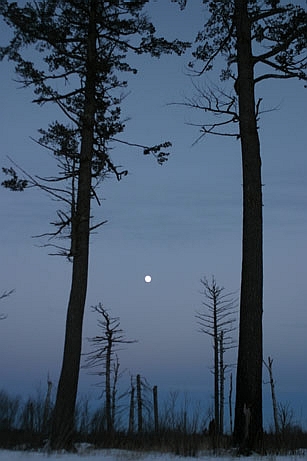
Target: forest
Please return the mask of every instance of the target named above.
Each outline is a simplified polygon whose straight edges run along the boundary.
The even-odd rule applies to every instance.
[[[284,81],[285,88],[293,80],[301,84],[302,98],[307,78],[307,11],[301,4],[268,0],[198,1],[199,16],[203,15],[202,26],[192,38],[160,36],[149,15],[151,2],[54,0],[35,2],[0,2],[0,13],[7,32],[1,40],[0,59],[13,64],[17,80],[24,90],[32,93],[32,103],[42,112],[51,106],[56,108],[47,128],[37,127],[38,137],[31,139],[36,146],[54,160],[54,167],[37,174],[24,158],[22,164],[9,154],[3,167],[2,191],[17,193],[19,201],[26,200],[27,193],[47,196],[58,205],[50,229],[36,235],[42,247],[63,261],[69,269],[64,339],[59,378],[55,383],[48,376],[47,383],[37,396],[25,400],[4,390],[0,394],[0,440],[3,447],[25,446],[30,447],[47,446],[49,450],[73,450],[75,442],[88,442],[100,447],[161,449],[187,456],[195,456],[204,446],[214,450],[224,448],[235,449],[237,454],[263,453],[307,447],[306,431],[294,420],[290,404],[279,402],[276,393],[272,356],[264,356],[264,279],[266,256],[264,241],[263,157],[261,123],[266,113],[276,111],[267,108],[261,95],[261,84]],[[122,366],[120,356],[122,349],[128,352],[139,339],[128,336],[115,307],[109,308],[100,300],[91,307],[97,318],[98,335],[87,338],[88,347],[84,350],[84,326],[87,300],[92,282],[92,260],[101,258],[94,250],[98,238],[103,240],[108,218],[100,218],[98,210],[104,206],[104,184],[112,178],[119,186],[130,178],[128,152],[164,171],[172,158],[173,139],[147,136],[132,137],[124,110],[126,100],[133,77],[142,71],[143,63],[165,59],[181,60],[192,81],[190,95],[170,104],[174,110],[188,110],[196,116],[194,144],[206,146],[207,139],[222,139],[240,151],[239,184],[241,191],[239,288],[231,291],[219,284],[219,274],[200,276],[201,302],[193,316],[195,332],[210,338],[212,398],[206,409],[190,403],[188,396],[171,391],[165,400],[159,398],[159,383],[151,385],[141,373],[128,373]],[[99,408],[90,408],[89,398],[78,394],[81,369],[99,377],[101,396]],[[263,387],[266,380],[271,391],[273,426],[264,431],[263,410]],[[189,1],[171,0],[178,17],[190,8]],[[2,306],[14,296],[13,290],[3,287]],[[235,363],[228,363],[229,351],[235,354]],[[5,329],[6,315],[1,313],[1,327]],[[154,286],[154,277],[149,277],[144,284]],[[162,200],[159,204],[161,217],[164,211]],[[102,298],[106,287],[102,277]],[[117,151],[126,153],[118,160]],[[165,10],[160,1],[155,7]],[[154,335],[159,339],[159,325]],[[186,158],[186,170],[191,160]],[[112,292],[120,291],[120,284]],[[140,99],[131,104],[140,105]]]

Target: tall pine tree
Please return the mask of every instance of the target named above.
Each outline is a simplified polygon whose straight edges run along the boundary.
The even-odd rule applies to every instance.
[[[242,451],[249,451],[260,447],[262,436],[262,358],[263,269],[263,232],[262,201],[261,156],[258,126],[261,109],[261,98],[256,100],[255,87],[265,80],[298,78],[307,81],[307,59],[306,55],[307,39],[307,13],[302,7],[273,0],[246,0],[218,1],[202,0],[208,7],[209,18],[196,39],[197,46],[194,55],[197,60],[190,65],[200,77],[224,59],[227,64],[221,70],[221,81],[233,81],[233,90],[227,94],[225,89],[203,87],[197,96],[186,104],[206,113],[210,120],[202,123],[200,137],[210,134],[225,136],[233,136],[240,139],[242,160],[243,194],[242,264],[241,281],[239,342],[237,370],[234,441]],[[178,0],[184,8],[185,1]],[[200,69],[198,61],[202,61]]]
[[[107,2],[99,0],[45,0],[37,2],[30,1],[20,8],[16,2],[1,1],[0,12],[13,32],[13,37],[7,47],[1,47],[0,58],[6,57],[16,63],[16,71],[25,85],[34,87],[35,102],[41,105],[48,102],[56,104],[66,116],[67,123],[53,122],[47,130],[41,130],[40,144],[52,150],[58,159],[62,169],[61,175],[53,180],[53,184],[39,183],[29,174],[26,180],[20,180],[13,168],[5,170],[12,177],[3,184],[16,190],[22,189],[29,182],[40,187],[63,200],[69,210],[59,212],[55,236],[67,231],[70,242],[69,249],[61,251],[72,260],[72,276],[66,323],[65,342],[62,366],[57,392],[50,443],[52,449],[71,448],[73,443],[74,415],[79,375],[83,319],[87,288],[89,252],[89,240],[91,228],[91,200],[98,199],[95,189],[107,173],[112,172],[119,178],[127,172],[119,172],[110,158],[110,149],[117,135],[124,130],[120,107],[120,90],[128,84],[120,78],[121,73],[135,73],[136,69],[130,66],[126,58],[129,53],[143,54],[148,53],[155,58],[164,53],[182,53],[188,44],[178,41],[170,42],[155,36],[155,28],[142,11],[148,1],[140,0],[136,2],[120,0]],[[162,150],[170,144],[164,143],[151,148],[144,146],[144,154],[153,154],[161,164],[166,160],[168,154]],[[65,186],[54,187],[54,182],[70,182],[70,191],[67,196]],[[30,48],[32,60],[27,59]]]

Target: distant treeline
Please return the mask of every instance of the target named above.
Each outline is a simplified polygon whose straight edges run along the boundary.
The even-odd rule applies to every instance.
[[[75,416],[75,431],[74,440],[87,443],[100,448],[114,448],[165,451],[185,456],[195,456],[202,450],[211,450],[215,452],[221,449],[233,449],[232,434],[216,434],[214,428],[214,419],[210,418],[212,410],[206,410],[198,404],[193,406],[187,395],[181,395],[177,392],[170,392],[168,398],[163,403],[161,411],[157,413],[158,403],[154,398],[157,392],[156,385],[152,389],[141,381],[144,393],[141,403],[132,392],[124,394],[130,401],[129,405],[122,403],[119,407],[112,431],[108,431],[106,413],[104,406],[94,408],[88,397],[83,396],[78,400]],[[51,428],[52,414],[54,402],[51,396],[51,385],[49,381],[47,392],[37,391],[35,397],[22,398],[18,396],[13,396],[4,390],[0,391],[0,447],[5,448],[17,448],[28,449],[48,447],[48,440]],[[290,409],[289,414],[284,416],[288,421],[279,434],[275,434],[273,430],[265,433],[263,453],[275,453],[296,452],[300,449],[307,448],[307,435],[298,424],[291,424]],[[149,395],[152,390],[152,401]],[[135,398],[133,405],[131,397]]]

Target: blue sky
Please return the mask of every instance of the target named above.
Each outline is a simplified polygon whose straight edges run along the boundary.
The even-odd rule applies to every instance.
[[[162,167],[140,153],[120,145],[114,152],[115,163],[128,167],[129,175],[119,183],[111,178],[101,185],[102,206],[94,209],[95,218],[108,221],[91,239],[89,286],[84,326],[84,351],[88,348],[86,337],[97,335],[96,318],[89,307],[102,302],[114,316],[119,316],[127,337],[139,340],[120,353],[121,365],[133,374],[139,373],[165,391],[177,389],[199,397],[212,395],[212,350],[210,338],[197,332],[195,314],[202,302],[200,278],[213,274],[226,291],[238,291],[240,286],[241,248],[241,171],[239,142],[210,136],[191,146],[200,133],[188,124],[199,119],[199,114],[171,103],[180,102],[194,93],[191,80],[186,71],[189,54],[183,57],[168,56],[155,60],[139,57],[139,75],[130,78],[128,95],[123,108],[125,116],[130,117],[125,134],[127,141],[152,144],[168,140],[173,142],[169,161]],[[261,85],[257,91],[266,109],[277,108],[262,115],[259,128],[263,163],[264,226],[264,355],[273,357],[277,396],[280,401],[289,401],[301,422],[307,425],[306,364],[307,293],[306,278],[306,176],[306,90],[301,82],[272,81]],[[1,303],[0,311],[9,315],[1,324],[0,348],[1,386],[15,393],[29,393],[50,374],[52,381],[57,382],[61,361],[67,301],[69,293],[71,265],[62,258],[48,256],[48,249],[37,246],[41,243],[30,237],[50,230],[49,222],[53,220],[58,204],[35,190],[20,194],[1,189],[1,290],[16,289],[15,293]],[[55,164],[30,138],[58,115],[53,106],[40,108],[31,104],[32,93],[18,88],[11,65],[1,62],[1,96],[0,152],[1,166],[8,166],[7,154],[31,173],[48,174]],[[150,3],[150,14],[159,32],[170,39],[193,40],[203,21],[198,2],[189,2],[186,12],[180,12],[176,4],[160,0]],[[99,391],[90,386],[95,380],[82,370],[80,382],[81,391],[90,390],[96,397]],[[270,420],[269,387],[264,385],[265,413]],[[234,350],[225,357],[231,363],[237,358]],[[144,275],[152,275],[152,283],[145,284]]]

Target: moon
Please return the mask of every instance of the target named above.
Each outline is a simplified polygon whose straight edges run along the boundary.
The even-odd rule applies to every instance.
[[[144,279],[146,283],[150,283],[151,281],[152,280],[150,275],[146,275]]]

